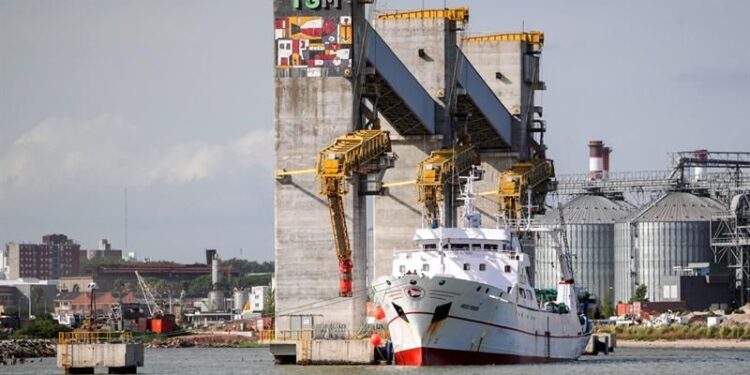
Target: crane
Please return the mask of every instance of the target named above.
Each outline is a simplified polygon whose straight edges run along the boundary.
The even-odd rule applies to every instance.
[[[316,169],[320,184],[320,194],[326,196],[333,231],[335,250],[339,261],[340,283],[339,295],[343,297],[352,297],[352,253],[345,219],[343,197],[348,191],[347,179],[351,178],[354,174],[364,175],[379,173],[375,192],[382,190],[379,180],[386,169],[392,167],[396,156],[391,153],[391,142],[388,132],[377,129],[358,130],[339,137],[329,146],[320,151]],[[372,193],[372,190],[364,193]]]
[[[452,148],[437,149],[431,152],[430,156],[419,163],[418,168],[416,184],[418,191],[418,202],[424,205],[426,219],[431,227],[438,227],[440,216],[439,204],[444,201],[444,188],[446,183],[458,184],[460,176],[471,170],[473,166],[480,164],[479,152],[474,146],[465,143]]]
[[[507,220],[518,220],[524,218],[524,207],[537,206],[543,212],[546,194],[555,188],[554,178],[555,174],[553,160],[545,159],[532,159],[515,163],[508,169],[500,173],[495,194],[498,200],[500,213]]]
[[[135,271],[138,283],[145,300],[150,315],[153,317],[162,315],[163,313],[157,304],[156,299],[148,285],[138,272],[139,271]]]

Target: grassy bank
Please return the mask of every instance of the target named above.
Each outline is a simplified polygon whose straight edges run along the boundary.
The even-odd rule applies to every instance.
[[[623,327],[605,326],[597,327],[595,331],[598,333],[612,333],[616,334],[618,339],[625,340],[646,341],[665,340],[669,341],[680,340],[719,339],[750,340],[750,327],[716,327],[694,326],[672,325],[673,326],[655,327]]]

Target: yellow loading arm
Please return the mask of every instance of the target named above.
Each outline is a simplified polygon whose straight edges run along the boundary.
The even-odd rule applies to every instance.
[[[540,31],[531,31],[527,32],[505,33],[482,35],[480,35],[462,38],[463,42],[468,43],[497,42],[523,42],[542,46],[544,43],[544,32]]]
[[[431,9],[408,11],[401,11],[382,13],[378,15],[378,19],[447,19],[453,21],[466,23],[469,19],[469,8],[465,7],[460,7],[458,8]]]
[[[326,196],[331,218],[336,253],[339,261],[340,279],[340,296],[347,297],[352,297],[352,253],[349,240],[344,209],[343,197],[348,191],[348,185],[346,180],[354,174],[367,174],[380,172],[392,165],[391,144],[388,131],[378,130],[359,130],[337,138],[332,144],[318,153],[317,173],[320,183],[320,194]]]
[[[472,166],[480,164],[479,153],[474,146],[464,144],[455,148],[432,151],[429,157],[419,163],[416,183],[418,191],[418,202],[424,205],[428,223],[434,227],[438,225],[440,216],[439,204],[444,201],[444,194],[443,190],[446,183],[459,184],[459,176],[470,170]]]
[[[499,177],[496,195],[498,199],[500,212],[506,220],[518,220],[524,218],[524,206],[528,205],[543,208],[544,201],[548,192],[554,188],[553,181],[555,175],[553,161],[546,159],[534,159],[513,164],[509,169],[502,172]]]

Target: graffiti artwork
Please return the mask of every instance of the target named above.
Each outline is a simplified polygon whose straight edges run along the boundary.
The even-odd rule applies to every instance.
[[[344,69],[351,67],[352,25],[350,16],[330,17],[304,16],[290,16],[275,19],[276,66],[278,75],[283,76],[300,76],[305,77],[337,76],[343,74]]]

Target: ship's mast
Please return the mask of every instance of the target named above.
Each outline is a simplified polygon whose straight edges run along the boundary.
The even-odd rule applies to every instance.
[[[481,171],[478,166],[472,166],[472,167],[468,176],[461,176],[460,179],[465,181],[461,194],[457,199],[464,202],[463,228],[480,228],[481,224],[481,214],[476,210],[475,203],[474,181],[479,180],[480,179]]]

